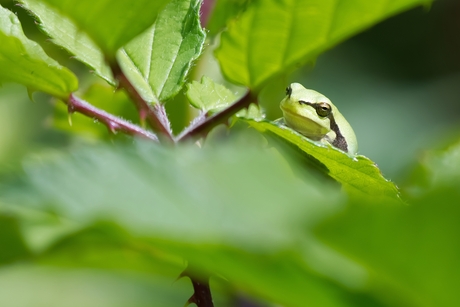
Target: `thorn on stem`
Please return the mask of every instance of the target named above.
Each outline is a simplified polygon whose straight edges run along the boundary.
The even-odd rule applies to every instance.
[[[107,125],[108,130],[113,134],[116,134],[117,132],[121,127],[116,123],[112,122],[108,122]]]

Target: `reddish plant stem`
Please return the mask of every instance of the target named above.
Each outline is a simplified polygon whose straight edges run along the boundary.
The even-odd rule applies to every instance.
[[[137,136],[148,139],[158,142],[158,137],[151,132],[143,129],[142,128],[127,121],[95,107],[89,103],[71,94],[67,102],[68,110],[69,114],[76,112],[80,113],[97,120],[105,125],[111,133],[122,132],[128,134],[128,135]]]
[[[228,108],[208,118],[203,121],[197,121],[193,123],[182,132],[176,139],[177,142],[181,142],[186,140],[193,139],[201,137],[206,136],[209,131],[216,126],[223,123],[227,122],[229,118],[235,114],[239,111],[244,108],[248,108],[252,102],[257,102],[256,98],[252,96],[249,90],[245,95],[232,105]]]
[[[214,307],[214,305],[209,284],[209,278],[206,278],[203,282],[203,279],[198,279],[191,274],[188,268],[183,272],[181,273],[180,277],[189,277],[192,283],[194,289],[194,293],[192,295],[188,300],[185,306],[187,306],[192,303],[199,307]]]
[[[196,306],[201,307],[214,307],[214,306],[210,289],[208,281],[203,282],[193,278],[191,278],[192,284],[194,289],[194,293],[190,299],[188,301],[189,304],[192,303],[196,304]]]
[[[204,0],[201,6],[200,13],[200,20],[202,27],[206,27],[208,21],[211,13],[213,9],[215,4],[215,0]]]
[[[168,117],[167,116],[163,104],[156,104],[152,106],[146,101],[142,97],[123,72],[117,62],[111,65],[112,72],[114,76],[119,82],[119,87],[124,88],[131,98],[138,110],[141,123],[147,122],[152,129],[160,134],[160,137],[170,142],[174,141]]]

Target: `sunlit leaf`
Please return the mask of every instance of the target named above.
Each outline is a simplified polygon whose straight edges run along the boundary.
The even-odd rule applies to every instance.
[[[52,38],[52,42],[64,48],[77,59],[92,68],[95,73],[113,85],[115,82],[109,67],[105,62],[104,56],[101,50],[89,37],[86,33],[77,28],[71,19],[61,14],[55,9],[42,1],[34,0],[20,0],[23,6],[38,18],[41,28],[46,34]]]
[[[47,56],[40,45],[28,39],[24,34],[20,23],[16,15],[10,11],[0,7],[0,39],[1,43],[0,48],[0,82],[15,82],[26,86],[32,91],[37,90],[62,98],[66,98],[70,93],[78,88],[78,81],[74,74],[67,69],[61,66],[55,61]]]
[[[263,121],[253,121],[248,120],[248,124],[261,131],[268,131],[280,137],[289,143],[297,147],[327,168],[328,174],[330,176],[342,184],[343,188],[353,196],[362,197],[360,196],[370,197],[376,201],[394,201],[399,202],[399,193],[395,184],[384,178],[375,163],[370,160],[366,157],[359,155],[353,158],[341,151],[332,147],[319,144],[310,140],[289,128],[282,126],[275,125],[274,123]]]
[[[219,84],[214,83],[213,80],[207,77],[203,76],[200,82],[194,81],[187,85],[187,90],[186,94],[192,106],[205,112],[212,111],[217,112],[228,106],[237,99],[236,98],[233,92],[232,92],[224,86]]]
[[[373,1],[351,0],[287,0],[283,1],[274,0],[252,1],[248,9],[244,11],[239,18],[229,23],[228,30],[221,35],[221,44],[216,54],[224,74],[230,81],[247,86],[256,91],[269,79],[274,76],[312,60],[322,52],[351,36],[392,15],[418,5],[430,3],[430,0],[405,0],[395,1],[379,0]]]
[[[225,28],[226,24],[232,19],[236,17],[240,13],[246,9],[250,2],[249,0],[216,0],[212,9],[212,12],[206,25],[206,29],[210,31],[209,35],[214,35]]]
[[[158,0],[152,1],[146,0],[128,1],[124,0],[120,1],[102,0],[95,1],[91,0],[43,0],[56,8],[63,14],[68,16],[73,20],[80,30],[86,32],[103,51],[105,55],[109,60],[113,60],[118,49],[153,24],[157,16],[168,0]]]
[[[172,0],[159,15],[154,25],[127,45],[123,49],[118,55],[118,59],[123,70],[128,77],[146,101],[153,103],[164,102],[177,94],[182,87],[193,62],[201,53],[205,37],[205,33],[200,25],[199,14],[201,0]]]

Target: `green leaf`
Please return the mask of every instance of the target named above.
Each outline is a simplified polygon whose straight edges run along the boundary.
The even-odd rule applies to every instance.
[[[247,119],[249,119],[259,121],[264,119],[265,115],[261,108],[257,105],[253,103],[251,103],[247,109],[243,109],[236,113],[236,117]]]
[[[430,3],[430,0],[405,0],[395,1],[379,0],[373,1],[351,0],[344,1],[330,0],[286,0],[281,2],[276,0],[267,0],[263,1],[253,1],[247,10],[237,19],[229,24],[228,30],[222,33],[220,47],[215,51],[224,74],[230,81],[247,86],[253,90],[259,90],[270,78],[313,60],[321,53],[340,42],[388,17],[402,11],[418,5]]]
[[[118,55],[118,59],[123,70],[145,100],[152,103],[164,102],[177,94],[182,87],[193,62],[201,53],[205,38],[205,33],[200,25],[199,14],[201,0],[172,0],[159,15],[154,25],[127,45],[123,49]]]
[[[65,307],[83,306],[90,307],[122,307],[126,306],[137,307],[157,306],[164,307],[170,307],[183,306],[192,292],[191,286],[184,282],[174,282],[175,279],[149,275],[103,271],[91,269],[68,269],[27,265],[17,265],[4,268],[0,270],[0,306],[32,306]]]
[[[412,201],[409,207],[377,206],[367,203],[351,203],[347,210],[319,228],[318,233],[322,241],[368,268],[371,274],[370,291],[386,302],[388,306],[456,306],[460,304],[459,283],[460,266],[458,262],[460,255],[460,246],[457,241],[460,230],[460,194],[458,188],[460,182],[457,178],[454,187],[439,187]]]
[[[459,282],[460,267],[458,260],[460,256],[460,246],[458,242],[460,211],[460,193],[458,188],[460,184],[460,142],[457,141],[446,148],[429,152],[422,158],[414,177],[409,186],[410,206],[371,206],[367,203],[350,203],[345,211],[321,225],[317,231],[320,238],[330,246],[368,267],[372,273],[371,291],[386,301],[389,306],[401,305],[406,306],[456,306],[460,304]]]
[[[85,267],[98,268],[106,270],[117,270],[132,271],[141,273],[168,276],[172,278],[177,278],[184,269],[186,265],[176,256],[172,257],[165,253],[159,253],[157,249],[148,244],[144,241],[135,238],[115,224],[104,222],[100,222],[70,233],[56,241],[54,245],[50,246],[37,257],[37,263],[48,265],[56,265],[70,267]]]
[[[21,234],[17,219],[12,216],[0,214],[0,251],[1,249],[0,258],[0,265],[8,264],[20,260],[30,257],[30,253],[25,243]]]
[[[74,74],[46,55],[41,46],[27,38],[24,34],[20,23],[15,14],[10,11],[0,7],[0,41],[2,42],[0,46],[0,82],[15,82],[26,86],[31,90],[38,90],[64,99],[72,92],[78,88],[78,81]]]
[[[460,140],[444,148],[427,152],[424,153],[411,175],[410,180],[406,189],[410,194],[419,195],[427,190],[442,186],[455,186],[460,180],[460,173],[458,170],[460,167]]]
[[[211,15],[206,25],[205,26],[208,31],[210,35],[216,35],[220,31],[224,29],[228,22],[237,16],[243,11],[247,8],[250,2],[249,0],[217,0],[214,4]]]
[[[22,6],[36,16],[40,23],[40,27],[47,35],[51,37],[53,43],[62,47],[75,56],[75,58],[92,68],[95,73],[114,86],[115,83],[109,67],[105,62],[104,56],[101,50],[90,38],[86,33],[77,28],[73,21],[67,17],[62,15],[54,8],[41,1],[35,0],[20,0]]]
[[[186,94],[192,106],[204,112],[212,111],[213,112],[217,112],[227,107],[236,100],[236,96],[228,89],[224,86],[216,83],[211,79],[205,76],[203,76],[200,82],[194,81],[191,83],[187,84],[187,90]]]
[[[330,176],[342,184],[343,188],[351,195],[357,197],[370,197],[376,202],[380,202],[393,201],[400,202],[399,193],[397,187],[391,182],[384,178],[375,163],[366,157],[359,155],[352,158],[345,153],[331,146],[327,146],[310,140],[289,128],[264,121],[254,121],[248,120],[247,122],[253,127],[262,132],[267,131],[274,134],[300,149],[316,161],[318,161],[326,167]]]
[[[43,210],[51,208],[56,214],[87,225],[99,220],[109,221],[120,225],[136,237],[148,240],[161,255],[162,250],[197,262],[197,266],[205,267],[209,259],[215,259],[217,263],[209,266],[210,271],[230,277],[233,287],[240,287],[242,291],[294,306],[314,305],[351,306],[342,286],[329,281],[330,276],[325,277],[325,263],[340,263],[340,271],[352,272],[350,280],[354,279],[362,270],[322,249],[321,245],[308,235],[308,230],[321,220],[340,209],[342,198],[336,186],[305,174],[305,181],[294,175],[285,158],[274,151],[257,149],[250,145],[256,143],[250,139],[216,147],[208,145],[201,149],[193,145],[164,148],[142,143],[136,147],[106,146],[91,147],[84,150],[73,150],[72,154],[44,162],[43,158],[25,165],[30,186],[20,189],[20,197],[28,196],[28,202]],[[238,278],[236,272],[246,272]],[[219,269],[219,263],[226,265]],[[235,264],[230,266],[232,258]]]
[[[68,16],[73,20],[80,30],[86,32],[103,51],[106,58],[111,62],[114,58],[117,50],[149,27],[154,23],[157,16],[168,0],[157,0],[153,1],[147,0],[128,1],[124,0],[120,1],[102,0],[95,1],[91,0],[43,0],[54,7],[63,14]]]
[[[337,188],[326,184],[321,185],[314,178],[309,186],[293,175],[283,158],[267,151],[236,144],[200,149],[194,146],[178,147],[176,150],[144,145],[136,148],[118,148],[99,146],[43,164],[28,163],[27,172],[31,184],[40,194],[32,197],[44,204],[56,204],[58,210],[64,215],[80,221],[91,221],[101,214],[139,234],[164,233],[165,238],[191,239],[203,236],[211,241],[248,243],[254,247],[276,248],[277,244],[294,240],[292,231],[302,231],[298,226],[312,220],[334,208],[339,200]],[[92,174],[90,179],[85,175],[90,169]],[[66,180],[62,180],[62,174],[66,174]],[[227,174],[218,177],[212,174]]]

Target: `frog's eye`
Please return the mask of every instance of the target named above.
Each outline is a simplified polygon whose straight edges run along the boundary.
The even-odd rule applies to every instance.
[[[318,115],[322,117],[325,117],[329,116],[332,110],[331,106],[327,103],[323,102],[318,103],[314,104],[315,109]]]
[[[290,99],[290,97],[292,93],[292,89],[289,85],[286,89],[286,94]]]

